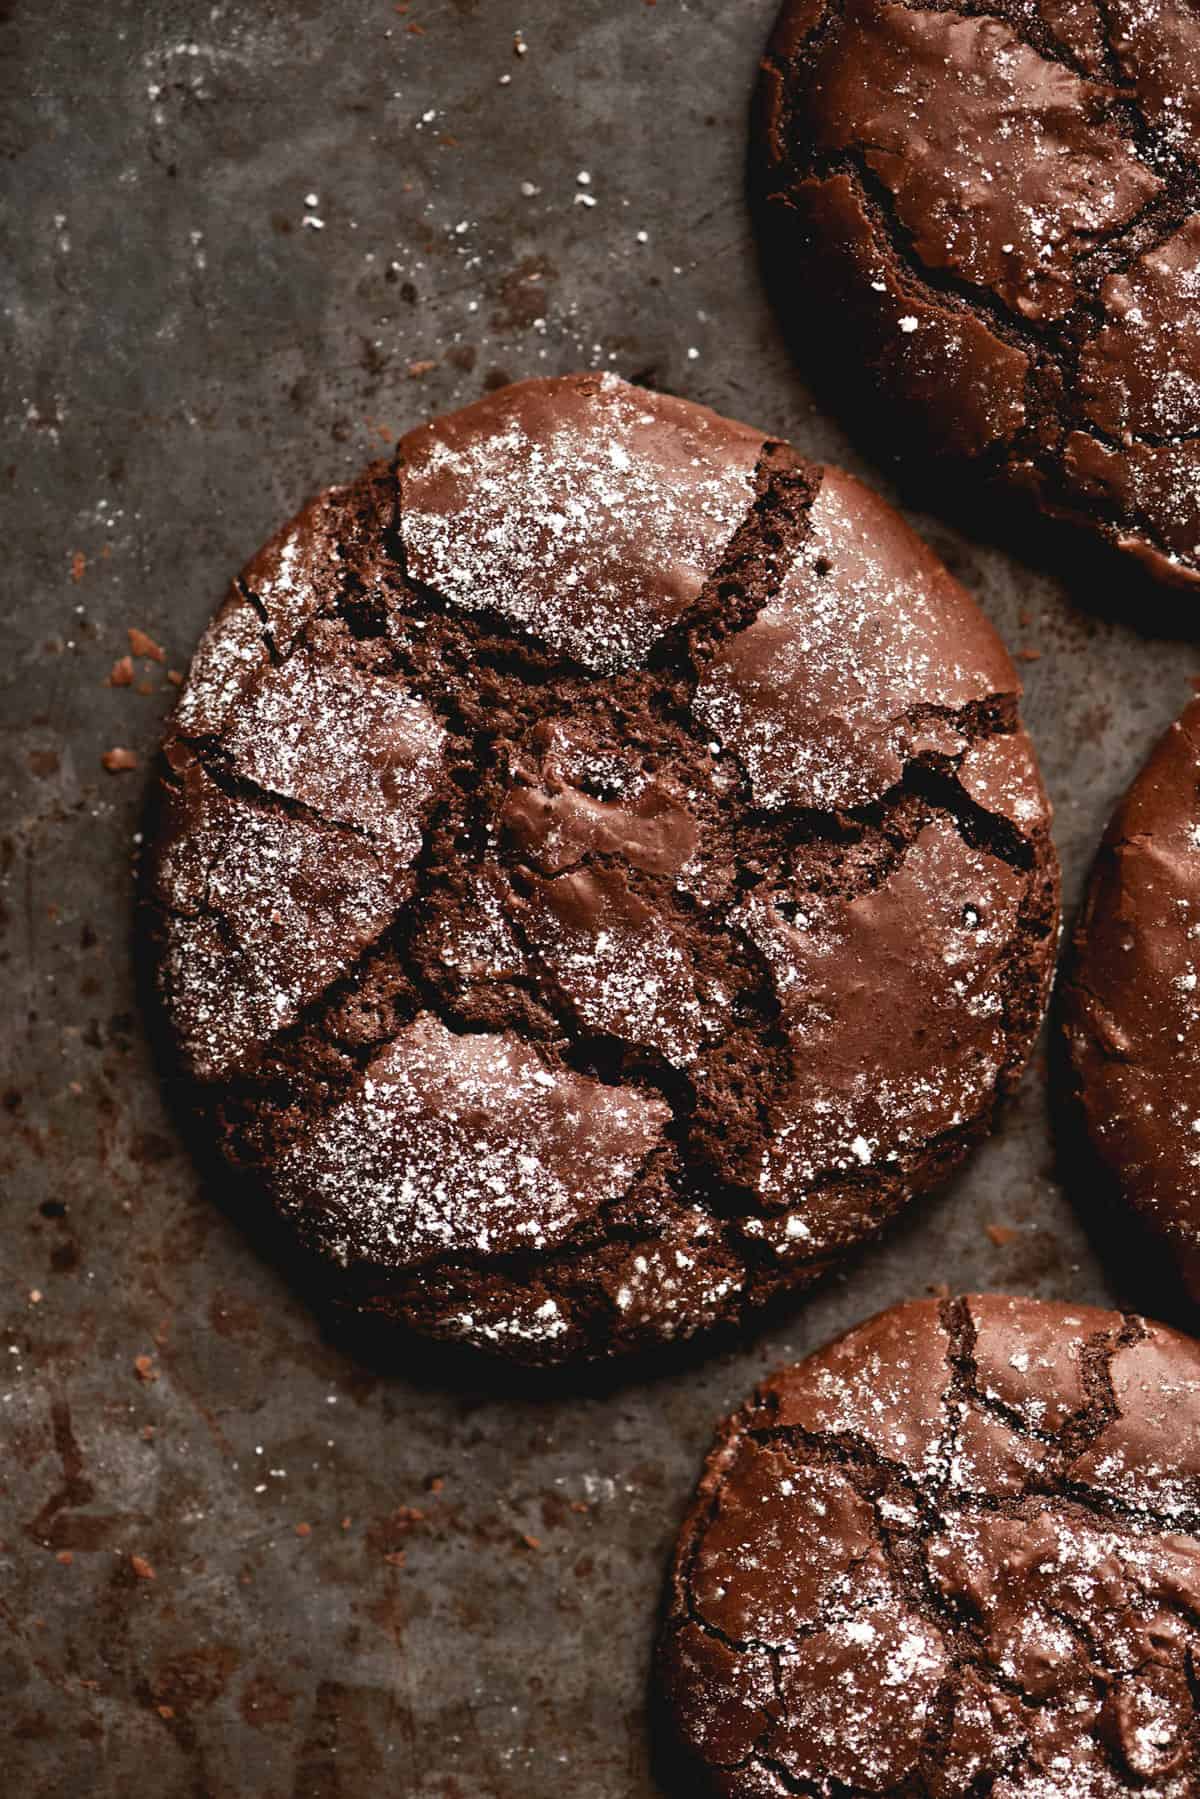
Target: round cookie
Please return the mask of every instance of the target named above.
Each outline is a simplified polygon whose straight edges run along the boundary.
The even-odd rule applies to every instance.
[[[837,374],[869,407],[873,430],[885,397],[907,454],[915,431],[925,448],[1035,497],[1046,510],[1080,521],[1172,582],[1200,581],[1200,13],[1181,0],[1001,0],[989,7],[905,4],[900,0],[786,0],[764,63],[759,99],[759,177],[765,238],[785,319],[818,335],[823,356],[835,331],[844,351]]]
[[[958,1161],[1022,1070],[1043,1006],[1056,929],[1056,872],[1038,771],[1017,715],[1017,675],[989,624],[909,527],[855,481],[700,407],[586,374],[518,385],[410,433],[388,465],[316,500],[248,566],[203,639],[168,733],[148,903],[162,1000],[211,1136],[291,1224],[333,1297],[359,1310],[535,1363],[598,1355],[689,1335],[812,1279]]]
[[[674,1733],[702,1790],[734,1799],[781,1799],[787,1794],[898,1799],[1197,1799],[1200,1783],[1200,1345],[1166,1328],[1110,1312],[992,1295],[898,1305],[764,1383],[752,1401],[722,1426],[677,1543],[660,1652],[661,1682]]]
[[[1194,1300],[1200,1301],[1200,892],[1200,700],[1194,700],[1164,735],[1114,814],[1094,866],[1075,934],[1073,956],[1062,994],[1062,1013],[1073,1077],[1090,1139],[1118,1191],[1168,1254]]]

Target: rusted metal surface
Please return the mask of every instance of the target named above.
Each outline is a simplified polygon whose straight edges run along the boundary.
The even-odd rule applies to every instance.
[[[327,1799],[370,1791],[443,1799],[639,1799],[656,1792],[645,1688],[665,1554],[714,1421],[765,1370],[880,1306],[940,1282],[1094,1299],[1111,1291],[1055,1170],[1040,1071],[962,1180],[758,1339],[655,1378],[539,1398],[425,1360],[382,1374],[323,1339],[310,1313],[205,1190],[165,1110],[136,1003],[129,942],[131,873],[148,766],[180,670],[229,574],[306,495],[376,456],[397,431],[504,378],[597,363],[677,389],[890,484],[813,406],[760,293],[742,194],[745,104],[774,1],[338,0],[7,1],[0,9],[8,225],[5,392],[3,1231],[0,1241],[0,1693],[6,1793]],[[1113,621],[1147,614],[1131,580],[1070,566],[1061,579],[926,514],[913,515],[1026,659],[1027,712],[1054,798],[1070,902],[1112,801],[1186,694],[1198,658],[1186,644]],[[103,754],[133,750],[138,768],[108,773]]]

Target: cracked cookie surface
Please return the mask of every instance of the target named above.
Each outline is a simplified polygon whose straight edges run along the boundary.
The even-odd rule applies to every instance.
[[[722,1426],[678,1541],[660,1650],[660,1675],[674,1727],[712,1792],[730,1799],[983,1799],[1195,1799],[1200,1783],[1200,1346],[1173,1331],[1118,1313],[991,1295],[899,1305],[765,1382],[751,1402]]]
[[[534,1363],[604,1355],[692,1334],[812,1279],[958,1162],[1023,1068],[1044,1004],[1057,916],[1056,871],[1037,766],[1017,716],[1018,680],[1003,647],[968,597],[901,520],[855,481],[703,409],[600,375],[517,385],[408,435],[394,461],[309,505],[244,571],[202,642],[168,734],[148,900],[162,1001],[206,1119],[227,1157],[268,1192],[346,1305]]]
[[[823,345],[833,324],[846,347],[845,378],[891,403],[899,427],[951,461],[977,463],[985,475],[1030,493],[1049,511],[1075,518],[1173,583],[1200,582],[1200,155],[1200,15],[1184,0],[1002,0],[986,8],[899,0],[787,0],[766,55],[759,97],[759,168],[765,227],[784,313],[808,311],[819,293]]]
[[[1075,934],[1070,970],[1062,988],[1062,1020],[1078,1099],[1091,1141],[1122,1198],[1163,1245],[1194,1301],[1200,1301],[1200,934],[1200,699],[1165,733],[1115,812],[1095,862]]]

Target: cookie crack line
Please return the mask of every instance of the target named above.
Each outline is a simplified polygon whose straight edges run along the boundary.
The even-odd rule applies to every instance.
[[[387,854],[387,843],[378,833],[350,819],[337,817],[308,802],[257,781],[237,768],[230,753],[222,748],[220,738],[202,734],[183,737],[206,776],[228,797],[238,799],[258,809],[314,822],[337,832],[343,832],[374,848],[383,856]]]
[[[1200,1538],[1200,1502],[1187,1512],[1165,1511],[1124,1500],[1086,1483],[1069,1479],[1070,1465],[1079,1457],[1062,1453],[1047,1479],[1035,1471],[1020,1489],[1001,1502],[984,1493],[947,1486],[945,1476],[929,1495],[909,1469],[879,1453],[856,1432],[813,1433],[796,1426],[747,1426],[745,1436],[764,1446],[782,1445],[796,1452],[797,1466],[805,1465],[804,1451],[837,1465],[866,1474],[882,1474],[902,1489],[929,1523],[930,1514],[937,1513],[1036,1516],[1056,1505],[1105,1525],[1124,1527],[1135,1539],[1149,1532],[1166,1536],[1180,1530]],[[1059,1439],[1055,1435],[1045,1439],[1025,1433],[1030,1439],[1054,1448]],[[935,1461],[949,1473],[949,1457],[941,1447]],[[1097,1435],[1120,1417],[1119,1413],[1108,1419]]]
[[[1092,420],[1071,418],[1070,432],[1084,434],[1111,450],[1120,450],[1135,446],[1151,448],[1165,448],[1176,447],[1200,440],[1200,425],[1195,429],[1170,433],[1155,433],[1131,430],[1123,434],[1106,431]],[[1127,509],[1131,520],[1144,524],[1134,506]]]
[[[819,494],[824,470],[802,458],[784,440],[765,438],[757,456],[751,480],[753,494],[692,603],[649,648],[648,673],[682,657],[690,687],[697,685],[703,664],[696,639],[698,628],[721,610],[713,603],[736,592],[743,602],[732,628],[713,637],[707,648],[710,656],[724,639],[746,630],[777,594],[809,535],[811,510]],[[410,572],[398,462],[392,471],[396,483],[397,521],[388,534],[391,557],[406,591],[450,617],[477,619],[518,647],[528,646],[584,683],[600,686],[606,677],[578,658],[554,648],[532,628],[516,629],[511,620],[486,608],[468,608],[425,581],[417,580]],[[747,555],[743,540],[754,541],[761,534],[766,540],[749,570],[738,579]],[[746,597],[755,595],[761,577],[771,578],[748,611]],[[780,529],[768,532],[765,522],[778,516]]]
[[[956,17],[965,20],[990,19],[1007,26],[1022,45],[1043,60],[1063,68],[1097,91],[1104,121],[1132,127],[1118,133],[1132,143],[1148,166],[1156,169],[1165,162],[1167,177],[1200,179],[1200,159],[1180,154],[1176,145],[1164,143],[1164,133],[1150,122],[1138,97],[1137,81],[1123,73],[1113,39],[1113,29],[1106,0],[1095,0],[1105,65],[1103,79],[1045,24],[1036,9],[981,0],[979,4],[954,5],[952,0],[893,0],[908,12]],[[782,77],[799,74],[813,50],[833,28],[847,19],[847,0],[828,0],[815,24],[805,34],[790,57],[780,59],[769,47],[761,66]]]
[[[399,950],[405,975],[416,996],[392,1031],[378,1037],[358,1053],[344,1045],[356,1069],[341,1087],[332,1088],[323,1107],[313,1106],[313,1120],[340,1104],[419,1009],[429,1011],[456,1035],[489,1035],[493,1027],[465,1020],[411,958],[406,927],[439,884],[430,858],[435,821],[429,821],[414,869],[419,886],[348,969],[265,1046],[260,1076],[269,1080],[272,1066],[289,1045],[301,1043],[355,985],[364,967],[386,946]],[[582,1033],[568,1006],[557,1007],[563,1039],[542,1046],[557,1059],[608,1084],[648,1087],[665,1099],[671,1110],[671,1139],[678,1149],[678,1162],[667,1171],[677,1203],[700,1210],[742,1259],[776,1269],[775,1253],[744,1238],[741,1228],[747,1209],[753,1210],[753,1194],[732,1187],[726,1192],[710,1175],[685,1169],[688,1153],[695,1159],[688,1118],[696,1088],[684,1074],[642,1057],[632,1078],[627,1067],[613,1074],[588,1051],[596,1037]],[[414,1255],[405,1265],[411,1275],[463,1269],[520,1271],[558,1282],[568,1276],[571,1254],[599,1237],[640,1247],[653,1239],[643,1227],[614,1225],[612,1217],[623,1201],[615,1198],[562,1240],[559,1253],[455,1250]],[[805,1183],[808,1199],[847,1182],[847,1171],[832,1166],[818,1171]],[[1028,871],[1030,864],[1029,846],[1021,839],[990,847],[990,852]],[[962,830],[962,820],[952,808],[993,818],[958,789],[942,799],[946,812]],[[796,1270],[827,1265],[828,1250],[794,1253],[791,1266]],[[779,999],[770,967],[744,931],[738,932],[743,948],[758,956],[764,976]],[[882,807],[905,792],[917,765],[912,763]],[[538,982],[543,1001],[554,985],[544,978]],[[985,721],[975,741],[993,736]],[[956,1140],[956,1129],[943,1133],[947,1144]],[[619,1043],[626,1056],[637,1047]],[[519,1020],[509,1025],[522,1035]],[[1021,1065],[1015,1055],[1008,1068]]]
[[[908,12],[946,14],[964,18],[993,18],[1008,26],[1023,46],[1047,62],[1055,63],[1101,92],[1100,117],[1111,124],[1131,123],[1132,128],[1119,134],[1132,142],[1147,165],[1156,168],[1165,155],[1172,173],[1179,174],[1181,165],[1190,176],[1200,171],[1200,162],[1178,157],[1169,147],[1164,151],[1161,132],[1155,130],[1138,98],[1137,83],[1121,72],[1105,0],[1095,0],[1106,67],[1103,81],[1075,55],[1070,45],[1059,38],[1043,23],[1036,9],[993,4],[955,6],[950,0],[938,5],[935,0],[897,0]]]
[[[941,1310],[942,1326],[948,1337],[948,1356],[958,1397],[966,1403],[993,1414],[1013,1432],[1057,1451],[1060,1476],[1079,1459],[1119,1416],[1111,1378],[1111,1361],[1120,1350],[1146,1339],[1146,1325],[1136,1314],[1122,1313],[1119,1326],[1095,1333],[1087,1342],[1080,1358],[1086,1389],[1082,1404],[1053,1431],[1039,1430],[1022,1417],[1019,1411],[981,1387],[976,1356],[977,1330],[965,1299],[945,1302]]]
[[[766,547],[748,576],[736,584],[743,597],[757,576],[774,575],[752,611],[742,617],[735,629],[744,630],[777,592],[808,533],[808,516],[820,485],[821,471],[799,459],[784,442],[767,439],[756,459],[753,495],[689,612],[675,624],[675,633],[688,636],[713,608],[713,600],[727,589],[745,558],[743,539],[755,536],[755,526],[774,511],[788,512],[799,492],[802,529],[776,535],[775,545]],[[272,803],[294,816],[309,816],[336,828],[345,829],[383,849],[375,834],[349,821],[330,818],[317,809],[238,774],[220,748],[220,738],[196,733],[184,735],[208,774],[226,791],[260,804]],[[333,606],[320,609],[306,619],[284,658],[277,649],[264,603],[241,579],[235,585],[263,622],[263,637],[273,664],[280,666],[301,648],[315,624],[335,615],[346,598],[356,574],[346,544],[339,543],[343,577]],[[389,533],[393,562],[408,597],[421,597],[449,615],[461,615],[463,609],[428,585],[414,582],[408,570],[397,467],[392,472],[397,518]],[[425,688],[421,696],[438,709],[461,747],[454,759],[464,766],[477,766],[483,746],[444,691]],[[365,950],[364,956],[386,935],[409,905],[406,901]],[[431,832],[426,824],[414,868],[425,867]],[[340,976],[304,1010],[311,1015],[346,977]],[[496,619],[498,634],[520,644],[509,620]],[[600,682],[581,662],[554,657],[571,665],[576,674]],[[696,743],[705,741],[699,725],[688,713],[686,722]],[[421,977],[407,956],[403,973],[416,984]],[[554,654],[531,632],[523,635],[546,654]],[[435,1008],[450,1029],[456,1026],[439,1005]]]
[[[899,0],[906,10],[916,13],[935,13],[967,18],[993,18],[1009,26],[1025,46],[1047,61],[1056,63],[1081,79],[1094,83],[1096,75],[1082,63],[1067,44],[1056,38],[1034,9],[1026,11],[1018,6],[1010,8],[983,0],[978,4],[955,5],[952,0]]]
[[[948,268],[927,264],[917,251],[913,232],[900,220],[894,195],[866,161],[871,143],[864,139],[845,149],[816,151],[808,162],[788,169],[789,185],[767,195],[767,205],[792,202],[804,180],[843,176],[851,181],[872,223],[880,229],[893,274],[903,290],[915,293],[928,302],[947,304],[964,317],[984,317],[995,335],[1027,356],[1034,388],[1027,396],[1027,409],[1034,415],[1004,452],[1027,447],[1047,464],[1057,445],[1044,442],[1047,424],[1058,423],[1037,387],[1038,378],[1072,374],[1079,354],[1106,322],[1098,291],[1104,281],[1128,275],[1134,264],[1164,246],[1200,208],[1200,169],[1195,189],[1183,196],[1156,195],[1131,219],[1106,231],[1078,234],[1090,240],[1071,262],[1072,274],[1084,289],[1068,310],[1058,318],[1038,320],[1014,311],[991,289]],[[1200,436],[1200,428],[1168,434],[1133,429],[1124,434],[1106,432],[1079,407],[1063,414],[1059,439],[1069,431],[1083,431],[1115,449],[1137,443],[1152,447],[1187,442]],[[1126,258],[1099,264],[1096,260],[1121,240],[1131,240]],[[1162,219],[1148,238],[1144,233],[1147,219]]]
[[[1047,61],[1055,62],[1082,80],[1096,82],[1096,73],[1078,58],[1069,45],[1054,36],[1036,11],[980,0],[979,4],[954,5],[952,0],[896,0],[913,13],[937,13],[964,18],[991,18],[1008,25],[1025,46]],[[825,0],[815,21],[795,43],[791,55],[782,57],[770,45],[762,59],[762,68],[782,77],[799,71],[830,30],[845,21],[848,9],[846,0]],[[1119,90],[1120,81],[1105,19],[1104,47],[1109,67],[1104,85]],[[1106,10],[1100,0],[1099,9],[1103,16]]]
[[[662,1055],[632,1041],[589,1030],[563,992],[562,986],[529,942],[518,916],[509,921],[523,945],[543,1003],[549,998],[562,1035],[540,1046],[557,1060],[608,1085],[649,1087],[670,1105],[672,1135],[683,1159],[697,1153],[689,1135],[689,1118],[697,1099],[696,1086],[685,1070],[672,1067]],[[402,973],[415,992],[418,1009],[432,1012],[449,1031],[466,1036],[491,1034],[496,1027],[467,1020],[413,960],[410,941],[412,920],[445,882],[432,858],[432,841],[439,822],[435,817],[426,824],[421,850],[411,865],[418,884],[350,966],[307,1004],[298,1018],[265,1041],[264,1065],[317,1029],[386,945],[398,952]],[[1006,820],[975,803],[957,781],[910,760],[894,788],[879,802],[841,814],[842,826],[884,816],[905,796],[917,790],[969,841],[1019,871],[1036,876],[1032,846]],[[721,907],[698,913],[694,921],[716,940],[723,937],[756,963],[759,982],[739,986],[736,997],[746,1002],[765,986],[777,1008],[781,995],[772,966],[746,929],[729,916],[742,902],[738,894]],[[752,1203],[751,1192],[729,1188],[723,1207],[716,1203],[720,1189],[710,1171],[690,1175],[681,1167],[670,1176],[678,1198],[703,1210],[724,1232],[738,1223],[729,1208],[742,1214]],[[373,1038],[354,1059],[360,1081],[411,1020],[411,1008],[392,1032]],[[832,1165],[815,1171],[805,1183],[809,1197],[848,1179],[847,1170]],[[823,1263],[826,1252],[794,1253],[795,1266]],[[570,868],[620,861],[618,857],[588,854]],[[610,1057],[594,1053],[606,1041],[624,1065],[614,1073]],[[1007,827],[983,843],[970,826]],[[736,1028],[732,1023],[705,1048],[718,1051]],[[916,838],[912,833],[897,853],[896,867],[901,867]],[[341,1102],[350,1090],[350,1083],[329,1098],[330,1107]],[[530,1041],[518,1017],[506,1027]],[[986,741],[996,733],[983,728],[972,741]],[[947,1145],[957,1136],[957,1126],[942,1133]],[[1004,1072],[1020,1066],[1023,1058],[1015,1054]],[[943,709],[943,717],[962,718]]]
[[[280,654],[270,622],[269,614],[265,604],[258,593],[243,577],[239,576],[234,580],[234,590],[256,614],[260,623],[260,635],[271,663],[279,667],[286,658]]]
[[[809,163],[788,169],[789,185],[767,195],[767,205],[779,200],[790,201],[806,179],[824,180],[840,174],[850,180],[867,209],[870,220],[877,225],[893,260],[893,270],[909,288],[977,315],[982,308],[992,329],[1003,341],[1022,350],[1035,363],[1048,363],[1052,327],[1043,327],[1009,309],[998,295],[947,268],[928,265],[917,254],[913,234],[899,218],[894,196],[865,160],[870,143],[857,143],[853,146],[814,152]]]

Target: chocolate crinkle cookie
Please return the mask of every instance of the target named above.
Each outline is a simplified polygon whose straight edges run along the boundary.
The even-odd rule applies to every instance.
[[[896,1306],[772,1379],[720,1431],[677,1546],[661,1650],[661,1676],[673,1727],[705,1791],[738,1799],[1092,1799],[1196,1799],[1200,1783],[1200,1344],[1133,1316],[1030,1300],[974,1296]]]
[[[1073,517],[1171,581],[1200,582],[1200,15],[1192,0],[997,0],[990,6],[898,3],[894,0],[787,0],[768,51],[760,93],[760,181],[766,237],[784,315],[807,320],[825,355],[831,332],[847,350],[840,371],[864,393],[891,401],[900,432],[997,480],[1031,494],[1049,511]]]
[[[970,600],[902,521],[853,480],[703,409],[590,374],[513,386],[403,438],[396,461],[314,501],[247,567],[204,637],[167,736],[149,903],[162,1001],[210,1129],[326,1268],[331,1294],[358,1310],[534,1363],[605,1354],[693,1333],[812,1278],[958,1161],[1022,1070],[1043,1006],[1056,926],[1056,875],[1038,769],[1017,717],[1018,680],[1000,642]]]
[[[1200,763],[1200,699],[1166,732],[1116,811],[1096,860],[1076,931],[1068,976],[1063,985],[1062,1016],[1074,1085],[1084,1123],[1116,1198],[1131,1207],[1195,1302],[1200,1304]]]

